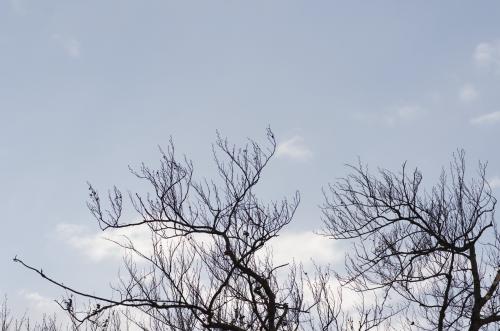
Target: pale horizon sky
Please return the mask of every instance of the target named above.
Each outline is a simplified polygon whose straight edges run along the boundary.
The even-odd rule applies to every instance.
[[[373,169],[384,166],[397,171],[403,162],[421,168],[429,186],[457,149],[465,148],[471,176],[479,160],[488,161],[488,177],[497,197],[500,192],[500,19],[500,3],[495,1],[377,2],[349,1],[122,1],[2,0],[0,6],[0,199],[3,209],[0,258],[0,295],[6,294],[15,312],[36,314],[56,307],[50,302],[63,292],[10,261],[16,254],[67,284],[105,294],[120,265],[119,253],[105,243],[95,221],[85,207],[88,180],[103,193],[114,184],[133,191],[139,185],[126,168],[144,162],[155,165],[159,157],[157,145],[166,146],[171,136],[179,153],[194,159],[197,174],[212,175],[211,143],[215,141],[217,130],[237,144],[248,138],[264,141],[266,127],[271,126],[280,144],[277,153],[262,180],[262,196],[278,198],[301,191],[302,201],[294,223],[277,247],[306,259],[312,255],[324,262],[337,263],[341,257],[336,243],[313,238],[311,231],[320,229],[321,188],[349,173],[344,164],[361,160]],[[294,251],[297,241],[311,244]]]

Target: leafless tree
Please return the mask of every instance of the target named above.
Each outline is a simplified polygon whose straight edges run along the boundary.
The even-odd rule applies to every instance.
[[[364,295],[356,295],[353,299],[351,292],[347,303],[344,299],[346,290],[338,285],[332,285],[332,277],[333,273],[329,270],[317,266],[313,277],[306,276],[307,289],[311,292],[312,297],[315,304],[313,308],[315,318],[308,321],[308,330],[364,331],[365,330],[382,330],[386,331],[397,330],[390,325],[390,318],[397,313],[392,307],[372,296],[373,303],[369,304],[366,301]]]
[[[95,323],[90,321],[83,323],[73,323],[69,321],[65,321],[59,320],[56,314],[50,315],[44,313],[40,319],[34,320],[26,313],[20,317],[14,317],[8,306],[7,296],[0,304],[0,331],[129,331],[132,323],[127,317],[127,315],[115,311],[111,311],[107,314],[101,314],[102,322]]]
[[[376,328],[389,317],[374,311],[363,311],[359,319],[348,318],[348,313],[333,305],[335,292],[330,290],[327,277],[308,277],[302,268],[293,264],[274,265],[271,253],[266,253],[269,242],[278,236],[281,230],[291,222],[299,202],[298,192],[290,199],[265,203],[256,196],[256,186],[276,149],[276,141],[272,132],[267,130],[267,149],[251,140],[242,148],[235,147],[219,135],[213,150],[218,179],[196,181],[193,176],[193,163],[185,158],[177,159],[172,141],[166,150],[161,152],[161,163],[157,170],[143,164],[138,170],[131,170],[136,177],[146,182],[152,191],[145,195],[129,193],[131,204],[140,217],[137,221],[129,222],[123,221],[123,196],[118,187],[110,190],[105,204],[94,187],[89,185],[90,199],[88,207],[103,230],[146,227],[151,235],[151,251],[143,251],[129,239],[115,242],[131,253],[125,261],[126,276],[122,276],[113,298],[94,295],[67,286],[20,259],[14,260],[72,294],[58,304],[72,316],[76,324],[88,321],[102,324],[102,313],[113,308],[133,308],[147,318],[129,318],[142,330],[260,330],[265,331],[292,330],[367,330]],[[91,305],[77,305],[76,299],[92,299]]]
[[[360,292],[376,291],[400,304],[404,309],[407,329],[422,330],[497,330],[500,325],[500,298],[498,286],[500,279],[500,237],[494,217],[496,200],[486,179],[486,165],[480,163],[476,179],[467,179],[464,152],[460,150],[454,157],[448,170],[443,170],[438,183],[428,190],[424,189],[422,173],[417,169],[409,171],[404,163],[400,172],[396,173],[382,169],[375,176],[363,165],[351,166],[352,173],[329,187],[325,192],[324,215],[325,233],[333,238],[350,240],[355,248],[346,256],[346,273],[341,277],[342,283]]]
[[[15,318],[12,314],[8,306],[7,296],[3,300],[0,304],[0,330],[3,331],[57,331],[62,330],[62,327],[58,324],[55,316],[44,315],[41,320],[34,323],[26,315],[26,314],[19,318]]]

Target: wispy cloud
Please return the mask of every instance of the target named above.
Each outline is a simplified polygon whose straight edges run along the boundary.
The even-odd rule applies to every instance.
[[[383,117],[385,124],[392,126],[401,123],[410,122],[416,119],[423,113],[423,109],[421,107],[413,105],[406,105],[397,108],[394,110],[388,113]]]
[[[77,58],[81,57],[81,45],[79,40],[74,37],[70,36],[64,36],[60,34],[57,33],[52,35],[52,37],[63,49],[68,56],[72,58]]]
[[[40,320],[48,315],[55,317],[59,323],[65,323],[69,322],[67,315],[60,310],[59,307],[53,298],[46,297],[38,292],[23,289],[18,292],[19,297],[24,301],[25,308],[28,312],[29,319]]]
[[[126,238],[130,239],[138,250],[146,254],[152,253],[151,233],[148,227],[143,227],[127,228],[102,232],[91,232],[86,227],[78,225],[65,223],[62,223],[57,226],[56,230],[59,237],[72,247],[92,261],[97,262],[108,260],[118,260],[122,258],[125,250],[110,240],[123,243],[127,242]],[[310,264],[312,260],[320,264],[330,264],[339,262],[339,258],[343,258],[343,252],[341,247],[338,242],[316,234],[310,231],[303,231],[301,232],[285,232],[279,236],[271,240],[268,247],[272,250],[274,262],[278,264],[288,263],[294,261],[305,265]],[[210,244],[212,241],[204,237],[197,238],[205,244]]]
[[[311,150],[306,146],[303,136],[295,136],[290,139],[283,141],[278,144],[276,153],[277,157],[282,157],[289,158],[297,160],[306,160],[311,158],[313,154]]]
[[[399,108],[398,108],[396,112],[398,118],[404,120],[412,120],[416,118],[421,112],[422,110],[420,107],[416,106],[404,106]]]
[[[426,111],[425,109],[417,105],[413,105],[404,105],[399,107],[395,107],[389,108],[384,111],[376,112],[358,112],[353,114],[353,118],[358,121],[369,122],[369,123],[380,124],[393,127],[394,126],[401,124],[413,122],[423,115]]]
[[[488,180],[488,182],[491,188],[494,189],[500,188],[500,176],[494,176]]]
[[[24,301],[23,305],[27,311],[27,315],[29,319],[35,321],[39,321],[46,317],[50,316],[55,318],[62,325],[70,325],[71,321],[69,319],[67,314],[63,312],[54,300],[54,298],[50,298],[41,294],[38,292],[25,289],[21,289],[17,294]]]
[[[500,122],[500,111],[495,111],[497,112],[493,112],[485,114],[475,117],[470,120],[470,123],[474,125],[482,125],[491,124],[495,123]]]
[[[473,57],[476,64],[483,67],[488,67],[500,72],[500,41],[494,41],[490,42],[483,42],[478,44],[475,49]]]
[[[12,11],[17,14],[25,14],[27,9],[27,5],[26,0],[9,0],[9,4]]]
[[[121,229],[113,229],[103,232],[91,232],[86,227],[78,225],[65,223],[59,223],[56,228],[56,232],[59,238],[88,258],[94,262],[98,262],[109,259],[120,259],[124,254],[124,249],[114,242],[126,243],[129,239],[133,242],[135,247],[140,251],[146,253],[152,249],[149,229],[146,227],[133,227]]]
[[[459,100],[463,102],[469,102],[473,101],[477,99],[479,95],[479,93],[475,87],[471,84],[465,84],[460,88],[459,93]]]
[[[275,263],[280,264],[295,261],[299,263],[307,264],[314,260],[315,263],[324,264],[333,264],[338,262],[344,258],[344,253],[338,242],[316,234],[310,231],[302,232],[286,232],[271,241],[270,245],[272,249]]]
[[[19,293],[24,299],[28,301],[28,306],[34,308],[43,312],[46,312],[54,310],[57,308],[57,304],[51,299],[43,296],[40,293],[26,290],[21,290]]]

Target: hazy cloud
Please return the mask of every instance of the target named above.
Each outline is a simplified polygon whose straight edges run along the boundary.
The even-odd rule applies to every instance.
[[[416,119],[423,113],[423,109],[421,107],[413,105],[406,105],[398,108],[386,114],[383,118],[385,124],[392,126],[398,123],[410,122]]]
[[[27,301],[26,308],[31,310],[30,315],[39,316],[48,312],[54,312],[59,310],[57,305],[53,299],[46,297],[35,291],[31,291],[23,289],[18,292],[20,296],[26,301]]]
[[[288,263],[294,260],[305,264],[311,263],[311,259],[320,264],[333,264],[343,259],[344,255],[343,249],[338,245],[339,241],[335,241],[322,236],[317,235],[310,231],[302,232],[286,232],[271,241],[270,245],[273,251],[274,262],[278,264]]]
[[[24,301],[23,305],[23,309],[27,310],[27,316],[31,320],[35,320],[39,321],[48,315],[55,317],[61,325],[69,325],[70,321],[67,314],[63,312],[54,300],[54,298],[50,298],[43,295],[38,292],[22,289],[17,293],[20,298]]]
[[[492,189],[500,188],[500,176],[495,176],[491,178],[488,181],[489,184]]]
[[[416,118],[421,111],[420,107],[414,106],[404,106],[397,109],[397,115],[399,119],[406,120],[412,120]]]
[[[306,145],[303,137],[299,136],[295,136],[290,139],[283,141],[278,144],[276,153],[277,157],[285,157],[298,160],[306,160],[312,157],[312,152]]]
[[[113,259],[117,260],[122,258],[125,250],[109,240],[125,243],[128,237],[140,251],[147,254],[152,252],[151,234],[148,227],[143,227],[127,228],[102,232],[97,232],[93,233],[83,226],[73,224],[61,223],[56,228],[58,236],[72,247],[91,260],[97,262],[105,260]],[[323,264],[334,263],[338,262],[335,257],[339,258],[343,256],[342,248],[334,241],[322,236],[317,235],[310,231],[305,231],[301,232],[286,232],[270,241],[268,247],[272,249],[274,261],[278,264],[287,263],[294,261],[305,264],[311,263],[311,259],[318,263]],[[196,240],[200,240],[206,244],[213,242],[208,238],[200,237]]]
[[[500,70],[500,41],[494,41],[492,42],[483,42],[477,45],[474,52],[474,59],[477,65],[484,67],[490,67],[497,70]]]
[[[360,121],[386,125],[390,126],[394,126],[401,123],[406,123],[411,122],[417,119],[425,113],[425,109],[419,106],[415,105],[404,105],[404,106],[388,109],[384,111],[378,112],[357,112],[352,115],[355,120]]]
[[[18,14],[25,14],[27,9],[27,0],[9,0],[9,4],[12,11]]]
[[[466,84],[460,88],[459,95],[459,100],[463,102],[470,102],[478,98],[479,94],[479,93],[475,87],[471,84]]]
[[[57,235],[64,241],[71,246],[76,249],[89,259],[97,262],[108,259],[120,259],[125,253],[124,249],[112,241],[126,243],[128,238],[133,242],[135,247],[140,251],[146,253],[151,251],[151,239],[149,229],[141,226],[119,229],[111,229],[104,232],[102,231],[92,233],[85,227],[78,225],[65,223],[57,224],[56,231]]]
[[[72,58],[79,58],[81,55],[81,46],[79,41],[75,37],[65,36],[58,34],[53,34],[52,37],[63,49],[68,56]]]
[[[500,122],[500,111],[495,111],[497,112],[493,112],[485,114],[472,118],[470,121],[471,124],[476,125],[492,124],[495,123]]]

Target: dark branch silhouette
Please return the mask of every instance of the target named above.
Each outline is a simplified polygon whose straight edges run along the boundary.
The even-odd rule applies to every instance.
[[[116,187],[109,193],[105,204],[95,188],[89,184],[90,199],[88,207],[97,220],[102,230],[147,227],[151,235],[151,251],[141,251],[130,238],[116,243],[131,253],[125,262],[126,276],[121,278],[114,297],[103,297],[75,289],[51,277],[47,273],[16,258],[15,261],[75,296],[59,302],[61,308],[68,312],[76,324],[91,321],[99,324],[99,317],[108,310],[119,307],[134,308],[147,317],[147,327],[140,320],[135,323],[143,329],[174,330],[228,330],[237,331],[252,330],[273,331],[284,330],[366,330],[378,328],[390,315],[377,308],[371,309],[360,304],[352,313],[341,309],[341,301],[329,282],[330,277],[323,274],[308,276],[301,267],[291,264],[274,266],[271,255],[265,251],[269,243],[291,222],[299,202],[298,192],[290,199],[265,203],[258,198],[255,189],[276,149],[276,140],[269,129],[267,133],[268,147],[263,148],[251,139],[244,148],[237,148],[218,135],[213,154],[219,178],[212,180],[195,181],[193,164],[185,158],[178,160],[175,155],[173,142],[162,154],[160,168],[153,169],[143,164],[138,170],[131,170],[136,177],[146,182],[151,190],[147,195],[129,194],[131,204],[140,217],[136,221],[128,222],[122,220],[123,208],[123,194]],[[95,302],[83,308],[75,302],[79,297]],[[146,265],[146,269],[138,266],[137,260]]]
[[[377,291],[396,300],[405,308],[407,329],[422,330],[497,330],[500,325],[500,297],[498,287],[500,280],[500,238],[494,218],[496,201],[486,179],[486,165],[479,164],[478,178],[467,180],[465,174],[465,158],[463,150],[454,155],[449,171],[443,171],[438,183],[428,191],[423,189],[421,172],[417,169],[409,172],[404,163],[400,174],[380,169],[377,176],[370,174],[365,166],[350,167],[352,174],[330,186],[325,194],[324,215],[326,234],[336,239],[346,239],[353,242],[354,248],[346,258],[346,275],[341,278],[343,283],[358,291]]]

